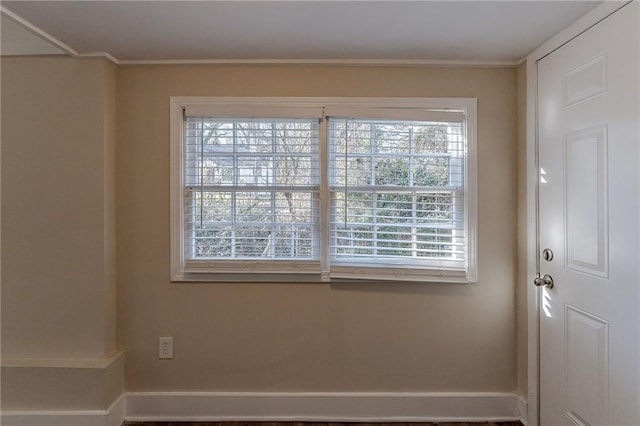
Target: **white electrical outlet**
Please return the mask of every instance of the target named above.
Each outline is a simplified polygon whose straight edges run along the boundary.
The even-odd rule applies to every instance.
[[[173,337],[159,337],[159,359],[173,359]]]

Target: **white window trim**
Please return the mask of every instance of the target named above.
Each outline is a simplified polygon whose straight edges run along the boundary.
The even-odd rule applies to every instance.
[[[172,282],[231,282],[235,281],[268,282],[324,282],[342,280],[375,280],[467,283],[477,282],[477,211],[477,98],[308,98],[286,97],[170,97],[170,212],[171,216],[170,255],[170,277]],[[255,260],[241,261],[216,261],[216,271],[205,267],[201,269],[187,269],[184,256],[183,221],[183,151],[182,146],[184,109],[203,110],[208,107],[218,110],[225,108],[237,111],[249,107],[282,109],[297,108],[322,108],[338,110],[365,108],[460,110],[465,112],[467,127],[467,156],[465,182],[465,227],[467,231],[467,272],[412,267],[404,268],[352,266],[334,265],[329,272],[328,243],[320,254],[320,273],[314,272],[313,267],[316,262],[290,260],[278,261]],[[321,185],[320,192],[320,238],[326,242],[329,238],[329,219],[327,214],[329,205],[328,167],[320,168]],[[321,127],[320,164],[328,165],[329,155],[326,140],[325,127]],[[248,270],[256,273],[252,275],[239,272]]]

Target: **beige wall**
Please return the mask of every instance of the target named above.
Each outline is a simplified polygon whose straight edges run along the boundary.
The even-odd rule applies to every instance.
[[[114,273],[115,259],[113,255],[115,228],[111,220],[114,198],[107,188],[114,172],[110,163],[106,169],[106,152],[114,149],[113,124],[114,109],[115,67],[104,61],[81,61],[64,58],[2,58],[2,246],[2,358],[87,358],[111,356],[115,350],[113,305],[106,302],[115,291]]]
[[[117,256],[119,345],[127,351],[126,386],[128,391],[501,391],[517,390],[515,282],[516,278],[517,144],[517,73],[515,69],[495,69],[300,67],[125,66],[117,69]],[[429,96],[478,98],[479,169],[479,284],[469,285],[386,283],[342,284],[170,284],[169,279],[169,96]],[[161,334],[174,336],[175,359],[157,360],[157,339]]]
[[[116,157],[116,86],[117,68],[108,62],[104,61],[102,78],[103,106],[103,124],[102,128],[103,138],[103,219],[104,292],[105,298],[104,302],[105,314],[104,330],[105,342],[105,356],[112,355],[116,348],[116,268]]]
[[[76,60],[62,57],[22,58],[2,58],[1,68],[2,80],[2,299],[1,314],[3,403],[5,408],[31,406],[43,392],[44,386],[55,387],[58,391],[48,396],[49,408],[77,408],[79,404],[67,404],[74,394],[84,394],[84,386],[118,388],[118,377],[104,379],[106,365],[112,373],[123,368],[116,354],[115,290],[115,101],[116,67],[105,60]],[[109,397],[95,399],[86,408],[103,408],[115,391],[109,390]],[[85,367],[86,360],[94,360],[99,367]],[[70,360],[63,369],[56,362],[61,359]]]

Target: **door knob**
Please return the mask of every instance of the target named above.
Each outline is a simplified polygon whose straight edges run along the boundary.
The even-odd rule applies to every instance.
[[[546,274],[542,277],[536,277],[534,280],[534,285],[538,287],[539,287],[543,286],[549,288],[547,289],[551,289],[554,287],[554,283],[553,278],[548,274]]]

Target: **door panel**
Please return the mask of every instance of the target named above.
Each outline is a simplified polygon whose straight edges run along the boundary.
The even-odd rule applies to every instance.
[[[538,134],[540,170],[539,209],[540,250],[549,249],[555,254],[548,262],[541,254],[540,273],[550,275],[554,287],[542,287],[540,322],[540,421],[542,425],[640,425],[640,248],[640,168],[639,129],[640,103],[639,30],[640,4],[633,2],[538,62]]]
[[[600,125],[592,128],[572,133],[564,137],[564,160],[565,227],[566,267],[608,279],[608,243],[609,239],[607,215],[608,211],[607,152],[607,125]]]
[[[565,336],[567,349],[564,367],[567,373],[567,392],[566,411],[569,418],[578,424],[600,425],[607,424],[606,415],[608,411],[608,349],[608,322],[567,304],[565,310]]]

